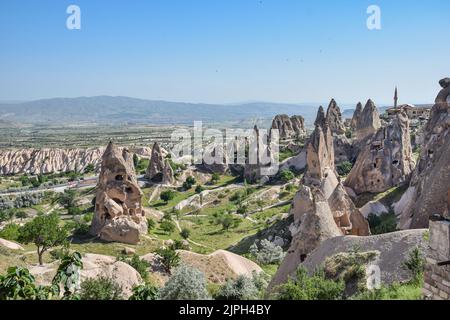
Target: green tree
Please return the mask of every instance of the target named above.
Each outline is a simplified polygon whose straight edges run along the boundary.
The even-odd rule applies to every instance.
[[[198,195],[199,194],[201,193],[205,190],[203,186],[199,185],[197,185],[195,189],[195,191]]]
[[[344,296],[345,284],[342,280],[339,281],[326,279],[323,271],[318,271],[310,277],[307,270],[303,267],[301,267],[297,270],[295,279],[290,279],[287,283],[282,285],[277,288],[276,299],[281,300],[342,300]]]
[[[63,244],[69,234],[66,228],[60,226],[60,220],[58,214],[51,214],[49,215],[39,216],[24,225],[20,230],[19,240],[26,244],[33,242],[37,248],[37,253],[40,265],[43,264],[42,256],[50,248]]]
[[[160,257],[161,264],[162,264],[166,272],[170,274],[172,269],[177,267],[180,263],[180,257],[178,253],[172,248],[160,248],[156,250],[156,254]]]
[[[211,183],[215,184],[219,182],[220,180],[220,174],[218,173],[213,173],[211,179]]]
[[[61,194],[60,195],[58,199],[59,204],[65,208],[66,209],[68,209],[76,206],[76,191],[74,190],[67,189]]]
[[[339,175],[344,177],[348,175],[352,169],[353,168],[353,164],[352,163],[348,161],[346,161],[339,163],[336,167],[336,169]]]
[[[175,224],[171,221],[165,220],[161,222],[160,227],[160,228],[168,234],[169,234],[175,231],[176,227]]]
[[[91,173],[95,171],[95,167],[93,163],[92,165],[91,163],[87,165],[84,170],[85,173]]]
[[[24,211],[18,211],[16,214],[16,216],[17,218],[22,220],[28,218],[28,214]]]
[[[167,190],[160,193],[160,199],[164,201],[166,204],[170,201],[174,199],[175,195],[175,192],[172,190]]]
[[[137,154],[133,154],[133,163],[135,168],[137,168],[139,164],[139,158]]]
[[[154,219],[150,218],[147,218],[148,231],[150,234],[150,231],[154,229],[156,226],[156,221],[155,223]]]
[[[228,231],[233,224],[233,217],[229,214],[225,214],[221,220],[221,223],[223,230]]]
[[[128,257],[124,255],[119,255],[117,258],[118,261],[120,261],[124,262],[128,264],[136,270],[141,276],[144,280],[148,278],[149,273],[148,272],[148,268],[150,267],[150,263],[145,260],[140,258],[136,253],[132,257]]]
[[[92,278],[88,279],[81,283],[80,298],[82,300],[123,300],[123,289],[115,280],[104,276],[97,278]]]
[[[282,170],[280,174],[281,180],[285,183],[286,183],[294,179],[295,177],[294,173],[290,170],[287,169],[283,170]]]
[[[189,229],[185,228],[183,228],[180,233],[180,236],[184,239],[188,239],[191,233],[191,231]]]
[[[155,286],[151,284],[147,284],[143,285],[137,286],[132,289],[133,294],[130,296],[129,300],[158,300],[159,296],[159,289]]]
[[[409,254],[409,258],[402,265],[403,268],[411,273],[413,278],[411,282],[416,284],[421,282],[422,280],[423,282],[423,277],[425,266],[425,259],[421,251],[418,247],[415,247]]]
[[[0,238],[7,239],[5,240],[15,241],[19,240],[20,234],[20,227],[19,225],[14,223],[9,223],[11,224],[7,224],[1,231],[0,229]]]
[[[183,184],[183,188],[186,190],[188,190],[192,188],[196,183],[196,179],[194,177],[190,176],[189,177],[188,176]]]

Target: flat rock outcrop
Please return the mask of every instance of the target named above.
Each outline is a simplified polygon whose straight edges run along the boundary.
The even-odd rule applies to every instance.
[[[409,120],[406,114],[400,113],[395,117],[387,127],[381,128],[367,142],[358,156],[356,163],[345,181],[345,185],[350,188],[357,194],[368,192],[375,193],[383,192],[391,188],[408,182],[415,165],[412,154],[410,139]]]
[[[95,212],[90,231],[92,235],[100,236],[101,240],[134,244],[139,243],[139,234],[147,234],[147,223],[143,209],[141,204],[142,192],[138,184],[134,170],[132,154],[126,149],[119,150],[112,142],[110,142],[102,158],[102,169],[100,174],[96,193]]]
[[[149,164],[149,165],[146,171],[145,178],[146,178],[154,182],[161,182],[163,177],[164,163],[164,158],[163,153],[158,143],[156,142],[155,142],[152,149],[151,158]]]
[[[369,99],[366,104],[360,115],[357,119],[356,123],[356,127],[355,138],[358,140],[362,140],[371,135],[377,132],[380,127],[381,129],[381,122],[379,114],[377,108],[372,100]]]
[[[14,242],[10,241],[0,238],[0,247],[4,247],[11,250],[24,250],[24,248],[18,244]]]
[[[277,115],[273,120],[271,128],[279,130],[279,136],[281,140],[286,140],[302,138],[306,137],[307,133],[305,127],[305,119],[301,116],[294,116],[290,117],[287,115]]]
[[[416,248],[420,249],[422,253],[426,252],[428,244],[425,235],[428,230],[409,230],[365,237],[347,236],[343,236],[331,239],[324,242],[308,256],[302,265],[311,273],[322,265],[326,259],[340,253],[350,252],[357,247],[360,252],[378,251],[379,255],[371,264],[379,266],[381,273],[381,282],[387,284],[391,284],[394,282],[405,282],[411,280],[412,276],[402,265],[409,257],[410,252]]]
[[[412,176],[409,188],[396,208],[396,212],[400,218],[399,225],[401,229],[416,228],[423,228],[428,227],[429,221],[429,217],[435,214],[449,216],[450,188],[450,107],[449,102],[450,98],[450,78],[440,80],[441,89],[435,101],[435,104],[432,109],[430,118],[424,130],[424,134],[423,143],[419,160]]]

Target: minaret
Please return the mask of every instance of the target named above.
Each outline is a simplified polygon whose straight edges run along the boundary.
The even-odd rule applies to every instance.
[[[396,85],[395,89],[394,102],[394,108],[396,109],[398,106],[398,90]]]

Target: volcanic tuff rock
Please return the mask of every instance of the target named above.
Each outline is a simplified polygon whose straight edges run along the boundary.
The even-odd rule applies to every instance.
[[[161,182],[164,168],[164,159],[162,151],[158,143],[156,141],[153,146],[152,153],[148,168],[147,168],[145,177],[150,180],[154,182]]]
[[[142,192],[138,184],[134,170],[132,154],[126,149],[120,150],[111,142],[110,142],[102,158],[102,167],[97,188],[94,218],[91,225],[90,233],[97,236],[106,241],[114,241],[135,244],[139,243],[139,235],[147,233],[147,223],[144,212],[141,205]]]
[[[51,149],[47,148],[41,149],[22,149],[0,150],[0,175],[31,174],[44,174],[75,171],[83,172],[89,164],[94,165],[95,171],[100,172],[101,158],[105,150],[104,146],[99,148],[81,149]],[[130,150],[140,156],[150,158],[150,148],[146,147],[130,148]]]
[[[366,104],[359,117],[358,117],[356,130],[355,135],[357,140],[361,140],[375,133],[381,126],[381,122],[377,108],[372,100],[369,99]]]
[[[344,161],[350,161],[353,157],[353,151],[351,143],[345,135],[345,131],[346,131],[344,123],[342,120],[342,115],[339,107],[333,98],[330,103],[327,111],[326,120],[330,128],[333,139],[334,151],[335,163],[340,163]]]
[[[301,116],[294,116],[290,117],[287,115],[277,115],[273,120],[271,129],[279,129],[279,136],[281,140],[287,140],[291,139],[304,138],[307,134],[305,127],[305,119]]]
[[[413,228],[423,228],[428,226],[430,216],[436,214],[440,214],[449,216],[450,196],[450,128],[450,77],[439,81],[442,88],[435,101],[435,104],[432,109],[430,118],[424,130],[424,144],[422,145],[420,157],[418,163],[412,176],[409,188],[401,201],[402,205],[396,207],[396,212],[400,217],[400,226],[402,229]]]
[[[305,181],[320,183],[321,180],[324,179],[327,171],[335,171],[334,158],[333,138],[325,116],[324,110],[320,106],[315,123],[315,129],[311,136],[307,145],[307,170],[305,174]]]
[[[168,159],[166,159],[163,171],[163,175],[162,182],[164,185],[173,185],[175,181],[174,174],[173,170]]]
[[[361,102],[358,102],[350,124],[351,129],[355,131],[357,129],[360,118],[362,113],[363,107]]]
[[[355,193],[360,194],[366,192],[376,193],[383,192],[395,186],[398,186],[408,181],[415,164],[412,155],[410,140],[409,120],[405,113],[399,113],[396,117],[387,127],[379,129],[366,144],[360,153],[356,162],[345,182],[346,186],[351,188]]]
[[[33,174],[45,174],[57,172],[65,172],[74,171],[83,172],[87,165],[93,164],[98,170],[101,156],[105,148],[93,148],[91,149],[36,149],[6,150],[0,151],[0,175],[8,175],[28,173]]]
[[[291,244],[286,256],[272,280],[270,287],[286,282],[289,275],[293,274],[298,267],[303,261],[319,244],[328,239],[340,236],[342,236],[342,232],[336,224],[329,206],[328,202],[323,195],[318,189],[312,189],[303,185],[297,194],[293,204],[292,210],[294,213],[295,224],[299,225],[298,231],[293,237]]]
[[[327,122],[331,130],[332,134],[335,134],[340,135],[345,134],[345,128],[344,124],[342,120],[342,115],[339,107],[334,99],[332,99],[329,105],[327,112],[327,117],[326,115]]]

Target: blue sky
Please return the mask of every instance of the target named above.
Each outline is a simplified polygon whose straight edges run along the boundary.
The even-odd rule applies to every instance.
[[[395,84],[399,86],[400,102],[419,103],[432,102],[439,89],[437,80],[450,75],[448,30],[450,30],[450,0],[371,0],[348,0],[344,1],[324,0],[99,0],[27,0],[1,0],[0,5],[0,100],[25,100],[42,98],[105,95],[118,95],[178,101],[228,103],[247,101],[299,102],[324,102],[333,97],[342,103],[353,103],[370,97],[380,104],[391,103]],[[381,7],[382,29],[377,32],[366,29],[366,9],[371,3]],[[82,30],[71,30],[66,29],[66,7],[71,4],[80,5]]]

